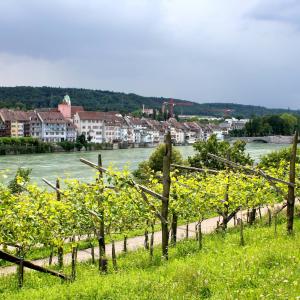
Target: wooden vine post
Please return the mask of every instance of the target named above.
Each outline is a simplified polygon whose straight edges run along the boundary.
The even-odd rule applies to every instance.
[[[148,228],[149,223],[147,220],[146,224],[146,228],[144,232],[144,248],[147,250],[149,250],[149,238],[148,233],[149,235]]]
[[[105,234],[104,217],[104,213],[103,209],[100,208],[100,219],[99,234],[98,238],[99,248],[99,270],[102,272],[106,272],[107,270],[107,261],[105,257]],[[103,181],[103,172],[101,168],[102,168],[102,158],[100,153],[98,156],[98,164],[99,176],[98,180],[101,181]],[[99,206],[101,206],[101,204],[99,201]]]
[[[294,210],[295,202],[295,188],[296,158],[297,153],[298,133],[298,129],[297,129],[294,136],[292,149],[291,152],[290,167],[289,176],[289,180],[292,185],[289,185],[288,188],[287,209],[287,232],[288,234],[292,234],[293,230]]]
[[[153,258],[154,244],[154,224],[152,221],[151,226],[151,233],[150,242],[150,246],[148,247],[150,247],[149,251],[151,260]]]
[[[244,230],[243,217],[241,212],[240,225],[240,246],[244,246],[245,245],[244,234]]]
[[[222,222],[220,225],[223,232],[224,233],[225,233],[229,220],[230,222],[229,215],[229,189],[230,169],[228,165],[225,165],[226,167],[228,183],[226,184],[226,188],[224,196],[224,206],[222,212]],[[230,155],[231,154],[227,153],[227,160],[230,161]]]
[[[18,287],[21,288],[23,287],[24,277],[24,261],[23,252],[21,247],[19,247],[17,253],[18,256],[20,260],[19,262],[18,269]]]
[[[123,244],[123,252],[126,253],[127,253],[127,235],[124,235]]]
[[[72,245],[71,262],[71,277],[72,281],[74,281],[76,277],[76,271],[77,257],[78,245],[76,243],[76,239],[74,235],[72,238]]]
[[[203,240],[202,227],[202,223],[203,219],[200,219],[198,223],[198,227],[197,225],[198,231],[197,229],[196,233],[198,237],[198,244],[199,250],[201,250],[203,246],[202,247]]]
[[[166,222],[161,221],[162,233],[162,252],[163,256],[167,261],[168,259],[168,243],[169,237],[168,224],[167,222],[168,218],[169,198],[171,181],[170,177],[171,159],[172,150],[171,135],[169,130],[165,138],[165,153],[163,159],[163,196],[161,210],[161,215]]]
[[[63,268],[63,246],[59,246],[57,250],[58,258],[58,264],[59,270],[62,270]],[[58,178],[57,177],[56,184],[56,195],[57,201],[61,201],[60,186],[60,182]],[[52,258],[51,261],[52,263]]]
[[[176,245],[177,239],[177,229],[178,217],[176,213],[177,212],[173,212],[172,216],[171,231],[171,243],[174,247]]]

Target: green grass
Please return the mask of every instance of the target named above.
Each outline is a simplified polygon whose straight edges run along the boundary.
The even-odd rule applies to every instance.
[[[185,241],[178,243],[177,248],[170,248],[170,260],[166,262],[160,258],[160,247],[156,248],[153,260],[149,261],[149,255],[145,250],[141,250],[120,256],[118,260],[118,272],[111,271],[106,275],[99,275],[97,267],[87,263],[78,265],[78,277],[74,283],[63,283],[57,278],[47,275],[34,272],[25,273],[25,280],[23,289],[18,291],[16,276],[11,276],[0,278],[0,299],[161,299],[296,299],[300,294],[300,221],[297,216],[294,236],[286,236],[284,223],[278,225],[276,237],[273,227],[262,227],[258,225],[252,228],[246,228],[244,233],[246,245],[242,248],[239,244],[240,240],[238,228],[229,230],[225,237],[220,234],[213,234],[204,236],[204,248],[199,252],[197,241]],[[69,267],[64,272],[69,273]]]

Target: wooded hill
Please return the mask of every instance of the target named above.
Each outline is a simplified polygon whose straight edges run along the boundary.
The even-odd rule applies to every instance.
[[[39,87],[20,86],[16,87],[0,87],[0,108],[17,108],[26,110],[35,108],[54,107],[61,101],[65,94],[69,94],[73,105],[82,105],[87,110],[112,111],[118,111],[125,113],[141,110],[143,104],[148,108],[155,108],[160,109],[163,102],[170,100],[168,98],[158,97],[144,97],[132,93],[126,94],[125,93],[99,90],[71,88]],[[259,106],[245,105],[230,103],[196,103],[194,101],[192,106],[185,106],[175,107],[175,112],[179,114],[204,115],[209,116],[224,116],[224,109],[229,109],[233,111],[229,114],[233,116],[250,117],[253,115],[280,114],[286,112],[288,112],[300,114],[300,110],[294,111],[283,109],[271,109]],[[187,100],[173,99],[177,102],[183,102]]]

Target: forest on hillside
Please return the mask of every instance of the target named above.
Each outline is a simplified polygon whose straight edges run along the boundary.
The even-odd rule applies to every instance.
[[[163,103],[170,100],[169,98],[157,97],[145,97],[131,93],[127,94],[125,93],[102,90],[83,89],[79,88],[41,87],[18,86],[16,87],[0,87],[0,108],[15,108],[27,110],[37,108],[52,107],[56,107],[58,103],[62,100],[65,94],[69,94],[73,105],[81,105],[87,110],[112,111],[119,111],[123,113],[135,112],[141,110],[143,104],[148,108],[153,108],[160,109]],[[224,114],[237,117],[243,117],[248,118],[254,115],[280,114],[286,112],[291,112],[300,114],[300,110],[295,111],[291,111],[287,109],[271,109],[259,106],[245,105],[230,103],[197,103],[190,101],[179,99],[173,99],[177,102],[192,102],[192,105],[184,106],[175,106],[175,113],[180,114],[214,116],[224,116]],[[205,102],[205,99],[199,99],[198,102]],[[231,110],[226,112],[224,110]]]

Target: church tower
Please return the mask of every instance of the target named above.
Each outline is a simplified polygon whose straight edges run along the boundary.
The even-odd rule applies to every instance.
[[[66,94],[63,99],[62,101],[63,102],[58,105],[58,111],[61,112],[65,119],[71,119],[71,101],[69,95]]]

